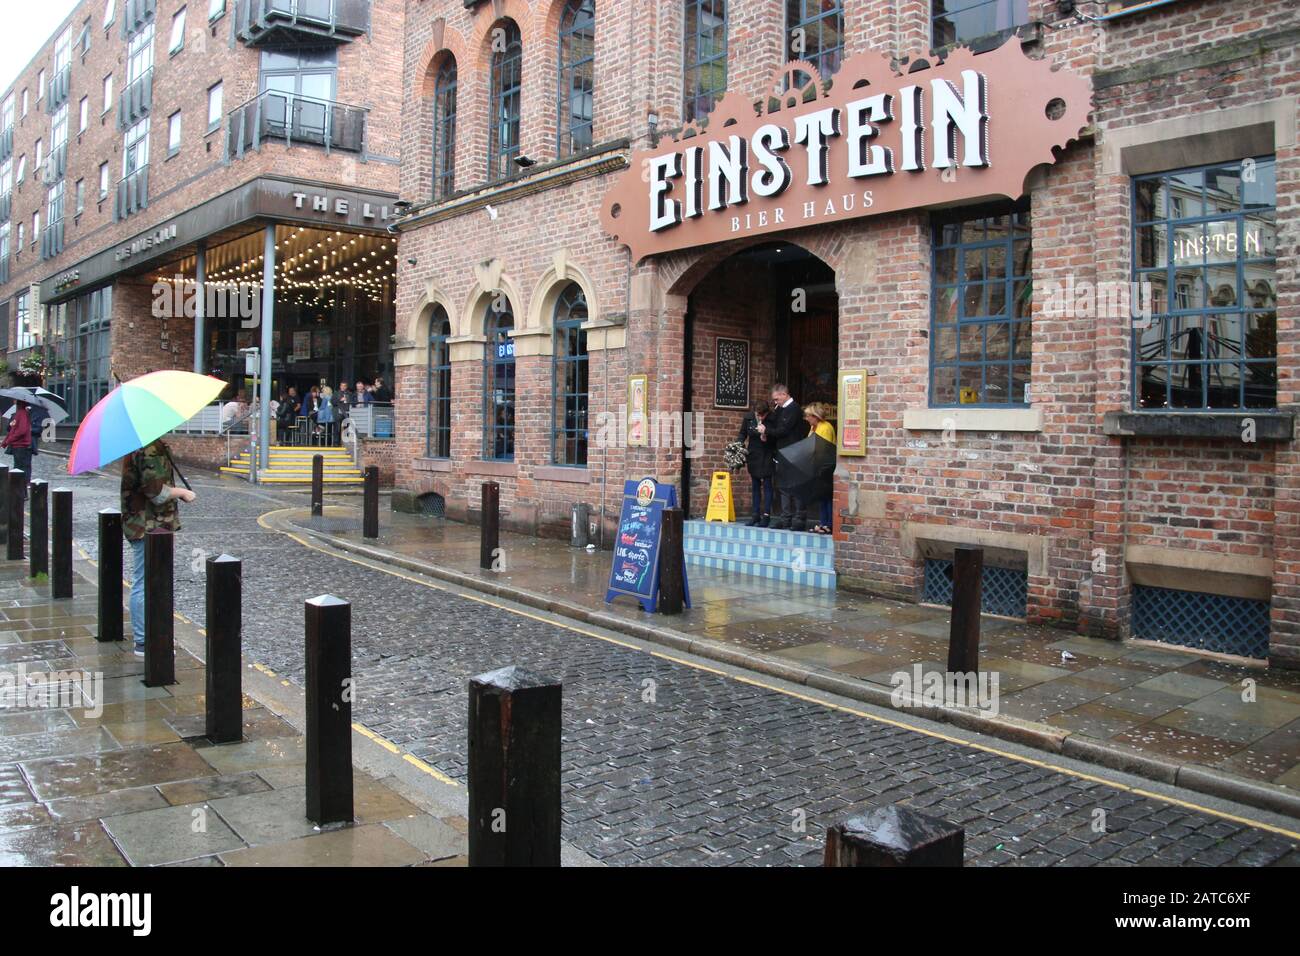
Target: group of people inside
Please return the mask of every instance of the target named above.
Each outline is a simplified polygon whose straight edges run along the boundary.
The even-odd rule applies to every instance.
[[[752,526],[831,534],[833,529],[833,485],[835,432],[832,409],[824,403],[816,402],[802,408],[791,396],[786,385],[778,383],[772,389],[770,401],[760,401],[742,422],[738,439],[745,449],[745,465],[752,481],[753,515],[745,524]],[[792,482],[783,482],[782,465],[775,453],[806,438],[811,432],[830,443],[831,451],[819,459],[820,464],[812,490],[798,493],[786,489]],[[810,526],[808,514],[811,508],[817,508],[818,521]]]
[[[327,385],[313,385],[301,396],[295,386],[289,386],[272,409],[277,421],[281,443],[304,441],[329,446],[338,445],[343,426],[354,408],[369,405],[391,403],[392,395],[382,377],[376,377],[371,385],[359,380],[353,391],[346,382],[342,382],[336,391]],[[295,431],[295,425],[300,418],[305,419],[308,432],[304,435]]]

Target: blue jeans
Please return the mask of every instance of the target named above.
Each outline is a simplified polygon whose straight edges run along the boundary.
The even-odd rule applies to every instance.
[[[145,600],[144,587],[145,565],[145,539],[128,541],[132,551],[132,580],[129,602],[129,610],[135,646],[135,650],[143,650],[145,645]]]

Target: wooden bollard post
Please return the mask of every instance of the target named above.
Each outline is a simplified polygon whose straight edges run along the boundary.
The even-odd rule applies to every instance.
[[[824,867],[962,867],[964,854],[964,829],[943,819],[923,814],[902,806],[890,805],[876,807],[861,815],[836,824],[828,829],[824,854]]]
[[[30,483],[29,530],[30,551],[29,558],[30,577],[49,574],[49,494],[48,483],[40,479],[35,479]]]
[[[145,653],[144,684],[149,687],[175,684],[174,669],[173,533],[164,529],[154,529],[145,534]]]
[[[205,736],[213,743],[237,742],[242,739],[242,681],[241,642],[242,620],[242,562],[229,554],[206,560],[206,676],[205,680],[206,702]]]
[[[684,560],[683,513],[680,508],[667,508],[662,511],[661,528],[661,544],[659,560],[659,573],[660,589],[658,607],[660,613],[669,615],[682,614],[684,602],[683,564]]]
[[[948,663],[948,673],[978,673],[978,664],[981,616],[981,597],[983,550],[979,548],[956,548],[954,555],[954,575]]]
[[[8,494],[8,526],[10,530],[7,543],[7,560],[22,560],[24,556],[24,514],[23,509],[26,492],[26,477],[22,471],[15,469],[10,469],[7,482]]]
[[[351,754],[351,603],[329,595],[323,595],[306,602],[305,617],[306,660],[306,816],[318,825],[353,821],[353,776]]]
[[[73,507],[73,491],[61,488],[52,490],[51,536],[52,540],[51,579],[51,597],[56,600],[72,598],[74,589],[73,566],[73,531],[72,527]]]
[[[471,678],[469,685],[468,787],[468,862],[470,866],[559,866],[560,857],[561,684],[513,666]]]
[[[500,485],[495,482],[483,482],[481,494],[481,530],[480,569],[493,570],[499,551],[499,538],[500,516],[499,510],[500,496]]]
[[[379,537],[379,470],[377,466],[367,466],[364,471],[363,494],[363,536],[368,539],[374,539]]]
[[[121,512],[116,509],[104,509],[99,512],[98,527],[98,623],[97,640],[102,642],[123,641],[123,536]]]
[[[312,460],[311,497],[311,513],[313,517],[323,516],[323,476],[324,456],[315,453]]]

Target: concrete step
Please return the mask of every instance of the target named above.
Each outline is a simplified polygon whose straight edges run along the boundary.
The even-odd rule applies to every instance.
[[[833,540],[830,536],[746,526],[742,524],[693,520],[684,523],[684,548],[688,565],[703,567],[765,579],[832,589],[836,586]]]
[[[774,562],[751,559],[740,559],[724,557],[686,550],[687,566],[704,567],[724,572],[769,580],[821,588],[832,589],[836,588],[836,575],[834,571],[806,568],[799,570],[793,562]]]

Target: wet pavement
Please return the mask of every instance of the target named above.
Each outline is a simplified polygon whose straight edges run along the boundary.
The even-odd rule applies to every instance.
[[[48,584],[29,579],[27,562],[0,561],[0,866],[316,865],[395,866],[429,863],[465,864],[464,817],[435,818],[368,773],[355,771],[355,825],[318,830],[305,816],[305,763],[303,738],[293,726],[244,696],[244,742],[214,746],[204,738],[204,674],[201,662],[183,649],[176,650],[176,684],[152,688],[142,685],[143,660],[132,655],[129,641],[102,645],[93,636],[95,605],[93,582],[78,573],[73,600],[51,601]]]
[[[565,840],[608,864],[783,865],[819,863],[826,827],[877,802],[899,802],[966,827],[967,865],[1264,865],[1300,863],[1300,834],[1284,818],[1059,758],[1034,755],[979,735],[924,730],[922,720],[883,719],[873,708],[790,691],[721,665],[709,665],[545,614],[521,609],[392,568],[375,567],[332,549],[286,536],[258,519],[267,512],[306,505],[303,494],[254,490],[244,483],[192,476],[201,498],[186,509],[176,552],[176,610],[203,623],[203,557],[225,551],[244,559],[245,659],[272,670],[291,686],[301,687],[303,600],[330,592],[353,602],[354,720],[451,780],[464,781],[468,677],[514,663],[561,680],[564,686],[563,833]],[[553,542],[507,539],[508,572],[547,577],[558,593],[603,587],[608,556],[576,554]],[[784,598],[759,609],[742,582],[706,581],[697,573],[692,580],[700,606],[689,622],[700,629],[746,620],[762,626],[788,616]],[[91,477],[63,481],[76,493],[74,528],[80,547],[94,553],[96,509],[116,503],[115,481]],[[440,563],[455,564],[468,534],[476,557],[474,529],[451,529],[444,541],[408,541]],[[881,605],[870,612],[892,617],[897,631],[922,639],[931,611],[904,605]],[[301,782],[250,763],[216,764],[199,752],[216,777],[252,774],[275,790]],[[424,828],[379,824],[418,849]],[[862,658],[833,665],[861,663],[867,653],[856,645],[821,641]],[[239,834],[237,804],[221,820]],[[42,455],[37,476],[62,464]],[[332,494],[330,501],[350,507],[360,499]],[[1061,654],[1050,649],[1041,666],[1052,667]],[[1110,661],[1079,658],[1090,669]],[[779,644],[775,631],[753,631]],[[1167,672],[1147,664],[1149,678]],[[1050,631],[1051,641],[1076,639]]]

